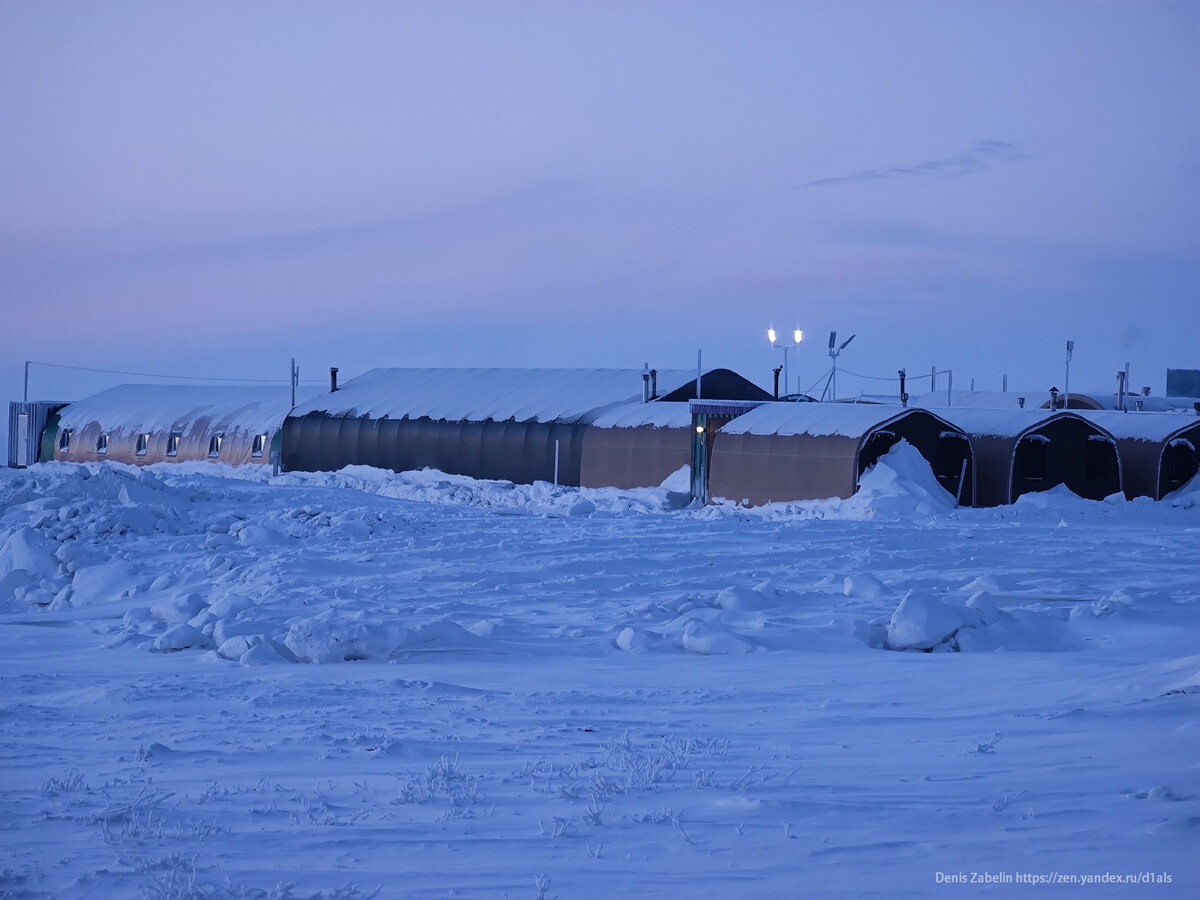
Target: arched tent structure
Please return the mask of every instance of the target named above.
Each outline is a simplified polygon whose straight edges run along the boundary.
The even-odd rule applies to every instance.
[[[580,475],[580,486],[629,488],[657,486],[681,467],[689,465],[691,449],[691,418],[688,402],[635,403],[604,413],[596,419],[584,434]]]
[[[1102,411],[1086,413],[1087,418],[1103,428],[1115,438],[1121,465],[1123,490],[1127,498],[1146,496],[1158,500],[1184,485],[1200,471],[1200,416],[1171,413]]]
[[[272,449],[278,449],[277,436],[290,407],[289,391],[286,387],[264,388],[141,385],[121,385],[65,406],[49,419],[43,438],[41,459],[82,462],[109,460],[138,465],[187,460],[203,460],[234,465],[270,462]]]
[[[585,434],[600,415],[634,404],[640,405],[650,381],[647,373],[634,369],[376,369],[347,382],[343,388],[297,407],[284,425],[283,468],[291,470],[335,470],[355,463],[400,471],[429,467],[455,474],[525,483],[541,480],[574,486],[581,484]],[[688,370],[655,370],[656,394],[695,393],[696,373]],[[733,373],[716,377],[717,369],[701,375],[701,392],[707,386],[762,391]],[[589,477],[608,477],[601,467],[589,466]],[[601,438],[592,443],[599,453]]]
[[[709,464],[709,494],[756,505],[768,502],[850,497],[856,492],[861,475],[900,440],[907,440],[928,460],[940,484],[964,503],[970,503],[973,495],[974,463],[971,443],[959,427],[928,411],[876,405],[765,403],[726,423],[716,434]]]
[[[976,505],[993,506],[1013,503],[1021,494],[1047,490],[1062,483],[1084,499],[1102,499],[1121,489],[1121,467],[1114,436],[1079,413],[1063,411],[1052,413],[1035,409],[1014,411],[966,410],[944,410],[970,437],[975,453],[977,475],[976,486]]]

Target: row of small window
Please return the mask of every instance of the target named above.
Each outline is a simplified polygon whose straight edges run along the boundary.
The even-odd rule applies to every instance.
[[[265,432],[253,436],[251,458],[262,458],[265,453],[269,437]],[[225,436],[224,432],[217,432],[210,437],[208,455],[210,459],[219,459]],[[168,435],[165,455],[169,458],[177,457],[182,433],[172,432]],[[139,457],[147,455],[151,433],[140,433],[137,438],[135,453]],[[58,450],[65,453],[69,450],[73,436],[73,429],[65,429],[60,432]],[[96,450],[97,455],[104,456],[108,454],[109,440],[109,433],[103,431],[97,439]]]

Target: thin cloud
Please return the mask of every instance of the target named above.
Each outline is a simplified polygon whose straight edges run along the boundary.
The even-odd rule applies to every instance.
[[[852,184],[899,178],[954,178],[981,172],[1000,164],[1023,159],[1026,155],[1014,144],[1002,141],[986,140],[977,143],[965,152],[908,166],[895,166],[864,170],[846,175],[829,177],[807,182],[804,186],[822,186],[840,184]]]

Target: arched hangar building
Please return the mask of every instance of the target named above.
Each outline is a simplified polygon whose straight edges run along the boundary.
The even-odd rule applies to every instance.
[[[283,432],[283,468],[290,470],[318,471],[339,469],[348,465],[365,465],[400,471],[430,467],[453,474],[517,482],[552,481],[569,486],[609,484],[646,485],[674,460],[672,434],[654,424],[659,405],[675,407],[696,395],[697,373],[686,370],[644,372],[634,369],[399,369],[375,369],[347,382],[342,388],[298,406],[285,422]],[[701,375],[701,395],[727,393],[765,398],[767,393],[729,370],[715,369]],[[640,423],[629,430],[610,420],[608,428],[595,426],[604,415],[624,410],[626,420]],[[655,407],[648,417],[631,407]]]

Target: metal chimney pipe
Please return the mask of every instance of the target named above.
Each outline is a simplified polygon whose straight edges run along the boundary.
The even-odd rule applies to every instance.
[[[657,399],[657,369],[651,369],[649,374],[650,378],[651,391],[650,398],[652,400]]]
[[[778,401],[780,396],[779,391],[779,383],[782,370],[782,365],[773,369],[774,383],[774,400]]]
[[[1050,407],[1051,411],[1056,411],[1057,407],[1058,389],[1055,387],[1051,387],[1049,391],[1051,400]]]
[[[642,374],[642,403],[644,404],[648,402],[650,398],[649,391],[649,384],[650,376],[648,371],[644,371]]]
[[[906,370],[903,369],[898,370],[899,380],[899,391],[900,401],[903,408],[907,408],[908,404],[908,395],[906,391]]]
[[[338,367],[330,367],[330,393],[338,391]]]

